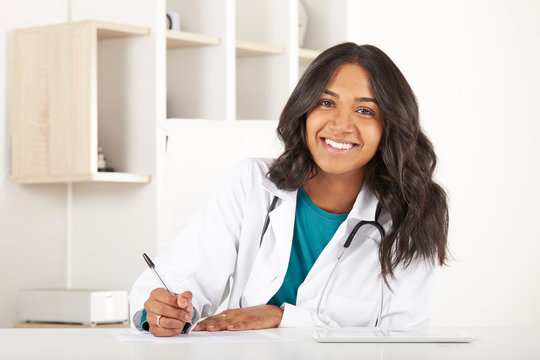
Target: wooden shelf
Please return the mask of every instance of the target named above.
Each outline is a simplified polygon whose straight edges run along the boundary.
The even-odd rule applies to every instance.
[[[322,51],[303,48],[299,48],[299,53],[298,51],[299,59],[299,63],[302,65],[306,65],[312,62],[321,52]]]
[[[97,30],[98,40],[103,40],[126,37],[137,36],[137,35],[141,36],[150,35],[150,28],[138,26],[130,25],[119,24],[107,22],[97,21],[84,21],[80,23],[86,23],[92,26],[95,26]]]
[[[95,28],[97,31],[97,40],[103,40],[127,37],[136,36],[144,36],[150,34],[150,28],[146,27],[101,21],[89,20],[81,21],[66,23],[54,24],[22,29],[26,32],[45,32],[53,30],[56,28],[60,28],[65,29],[69,27],[77,28],[86,27]]]
[[[92,20],[15,30],[13,37],[13,77],[12,88],[13,100],[12,123],[12,181],[22,183],[87,182],[108,182],[149,183],[150,176],[125,173],[105,173],[97,172],[97,154],[98,148],[97,129],[98,125],[97,88],[97,42],[101,40],[148,35],[151,31],[147,27],[119,24]],[[127,137],[128,133],[116,135]]]
[[[270,44],[239,40],[236,40],[236,53],[237,57],[261,56],[268,55],[280,55],[285,53],[284,47]]]
[[[151,179],[150,175],[135,174],[116,172],[94,172],[96,173],[82,174],[68,174],[44,176],[12,177],[11,180],[16,183],[29,184],[49,183],[88,182],[106,182],[129,183],[138,183],[140,184],[149,183]]]
[[[195,33],[181,31],[167,30],[166,36],[167,38],[167,49],[172,49],[192,47],[197,46],[218,45],[221,43],[221,39],[218,37],[211,36]]]

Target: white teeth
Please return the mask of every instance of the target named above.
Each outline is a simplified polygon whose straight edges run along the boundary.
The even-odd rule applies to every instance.
[[[353,144],[347,143],[339,143],[329,139],[324,139],[325,143],[329,145],[334,148],[339,149],[349,149],[353,147]]]

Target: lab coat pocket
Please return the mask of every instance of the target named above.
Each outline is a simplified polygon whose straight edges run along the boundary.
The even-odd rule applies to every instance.
[[[327,310],[324,312],[331,317],[337,324],[343,327],[350,326],[350,327],[355,326],[355,327],[362,326],[375,326],[375,321],[377,317],[377,301],[373,300],[368,300],[360,301],[344,297],[334,294],[329,294],[327,302]]]

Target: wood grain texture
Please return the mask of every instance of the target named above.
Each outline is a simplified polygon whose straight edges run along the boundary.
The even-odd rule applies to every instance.
[[[117,37],[147,34],[149,29],[140,27],[134,27],[101,22],[84,21],[80,22],[45,26],[14,31],[13,39],[12,116],[12,181],[26,183],[39,182],[80,181],[81,177],[87,181],[100,181],[124,179],[133,180],[128,176],[120,176],[116,177],[97,175],[97,49],[98,33],[104,39]],[[136,175],[137,182],[148,182],[149,176],[142,180]]]
[[[13,160],[12,176],[17,177],[35,177],[52,176],[68,173],[90,173],[90,126],[97,121],[90,118],[96,114],[92,110],[96,105],[92,92],[95,88],[96,29],[89,26],[53,26],[42,29],[18,30],[14,35],[13,82],[13,115],[12,122]]]

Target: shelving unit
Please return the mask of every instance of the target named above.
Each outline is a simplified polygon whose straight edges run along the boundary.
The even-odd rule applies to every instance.
[[[146,35],[150,33],[150,28],[99,21],[83,21],[71,23],[16,30],[13,37],[13,105],[12,128],[12,181],[24,183],[85,182],[115,182],[148,183],[151,176],[121,172],[115,173],[100,173],[97,169],[98,135],[98,106],[97,102],[98,46],[99,41]]]
[[[66,253],[67,283],[78,288],[128,288],[141,268],[140,249],[153,253],[169,244],[173,232],[165,221],[167,193],[165,183],[164,157],[166,140],[162,123],[170,123],[169,118],[222,120],[227,123],[239,120],[276,120],[299,77],[318,52],[347,39],[348,3],[354,0],[303,0],[309,18],[304,45],[300,49],[298,38],[298,9],[296,0],[89,0],[70,0],[65,9],[65,18],[76,22],[22,30],[13,32],[12,93],[12,180],[23,183],[68,183],[66,194]],[[181,16],[181,31],[166,31],[165,13],[168,9],[178,11]],[[97,171],[97,147],[102,147],[109,166],[118,172],[102,173]],[[186,135],[204,139],[204,132]],[[183,222],[192,217],[190,212],[182,215]],[[121,272],[117,269],[118,259],[123,259]]]

